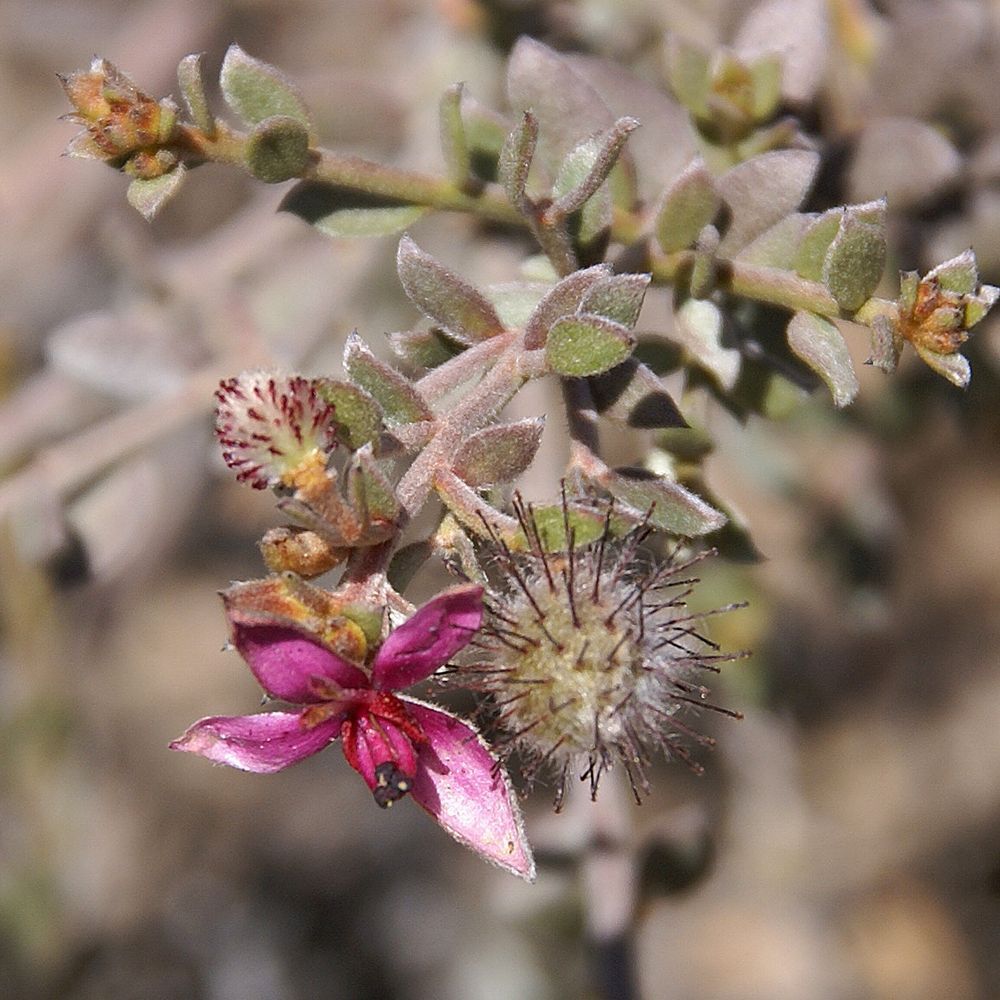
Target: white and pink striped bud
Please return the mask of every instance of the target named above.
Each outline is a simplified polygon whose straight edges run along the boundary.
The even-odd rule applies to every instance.
[[[328,457],[338,443],[334,407],[320,396],[317,381],[298,375],[280,375],[257,370],[223,381],[216,392],[216,432],[226,464],[236,472],[238,479],[258,489],[281,486],[291,489],[301,488],[317,477],[324,476]]]

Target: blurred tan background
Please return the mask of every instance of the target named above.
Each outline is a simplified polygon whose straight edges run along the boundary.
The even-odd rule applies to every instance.
[[[344,336],[355,327],[372,342],[415,321],[393,275],[395,240],[332,241],[274,210],[282,194],[221,168],[200,168],[152,226],[125,204],[125,179],[99,164],[59,157],[74,131],[55,73],[82,68],[99,52],[158,97],[176,90],[176,61],[201,50],[210,77],[232,40],[300,82],[328,145],[438,170],[436,102],[445,85],[461,79],[481,102],[502,107],[504,49],[524,30],[555,46],[622,60],[661,86],[663,36],[674,29],[707,42],[731,41],[750,3],[651,0],[477,3],[472,0],[44,2],[0,2],[0,806],[0,997],[84,1000],[566,999],[591,996],[580,882],[573,871],[583,804],[554,819],[544,788],[524,803],[542,871],[534,888],[485,867],[406,804],[386,815],[333,752],[271,777],[238,774],[165,749],[198,716],[252,711],[260,694],[237,656],[219,651],[226,634],[215,590],[262,573],[254,542],[275,519],[269,498],[234,483],[213,451],[210,417],[214,380],[267,359],[317,372],[337,370]],[[970,1000],[1000,993],[1000,316],[973,331],[973,385],[963,394],[915,363],[888,379],[864,367],[859,402],[838,414],[822,392],[794,397],[782,421],[711,419],[719,444],[708,477],[741,511],[764,561],[707,570],[703,601],[752,600],[751,610],[720,620],[714,638],[756,654],[723,677],[724,699],[747,712],[742,724],[706,720],[720,740],[702,779],[665,765],[654,776],[654,796],[628,814],[642,896],[635,941],[646,1000]],[[828,158],[813,208],[889,193],[895,265],[924,269],[974,243],[986,281],[1000,282],[1000,6],[984,2],[807,2],[801,8],[825,24],[817,90],[804,119]],[[475,282],[515,279],[524,246],[458,218],[433,217],[414,228],[421,245]],[[919,125],[924,157],[895,157],[885,119]],[[561,423],[552,409],[542,456],[561,455]],[[857,363],[868,354],[863,330],[848,333]],[[553,402],[539,389],[523,405],[536,410]],[[614,444],[635,459],[635,441]]]

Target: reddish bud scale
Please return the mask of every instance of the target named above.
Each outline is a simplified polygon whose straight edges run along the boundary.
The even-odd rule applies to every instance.
[[[314,381],[297,375],[283,376],[260,372],[249,372],[222,382],[216,393],[216,432],[226,464],[236,471],[238,479],[260,490],[269,486],[294,485],[297,476],[316,464],[336,447],[337,437],[333,406],[320,397]]]
[[[918,285],[912,310],[900,312],[900,332],[904,339],[937,353],[946,354],[956,352],[969,337],[964,327],[964,302],[969,297],[943,288],[933,276],[926,276]]]

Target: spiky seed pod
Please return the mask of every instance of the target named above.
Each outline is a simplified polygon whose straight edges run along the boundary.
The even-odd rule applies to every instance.
[[[688,613],[685,603],[698,581],[685,571],[708,553],[651,564],[639,551],[650,530],[642,524],[621,540],[611,537],[612,507],[608,507],[604,532],[596,542],[577,548],[567,519],[568,552],[555,555],[545,551],[532,510],[515,498],[515,508],[531,544],[528,552],[514,552],[495,534],[496,574],[502,582],[486,599],[487,618],[477,639],[480,661],[456,668],[458,684],[493,695],[500,746],[519,751],[528,780],[547,770],[557,775],[556,809],[561,806],[568,776],[574,772],[589,782],[594,797],[603,771],[618,761],[626,770],[637,802],[649,788],[645,772],[655,750],[682,761],[700,774],[702,767],[691,757],[689,745],[712,746],[715,741],[692,730],[684,719],[697,706],[740,719],[740,713],[712,704],[699,676],[743,654],[725,654],[698,630],[703,618],[744,605],[735,604],[706,613]]]

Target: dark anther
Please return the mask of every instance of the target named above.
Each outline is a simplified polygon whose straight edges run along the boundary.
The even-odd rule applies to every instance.
[[[375,769],[376,784],[373,790],[373,795],[376,802],[381,808],[387,808],[395,802],[406,795],[412,788],[412,780],[401,771],[397,767],[392,761],[386,761],[379,765]]]

